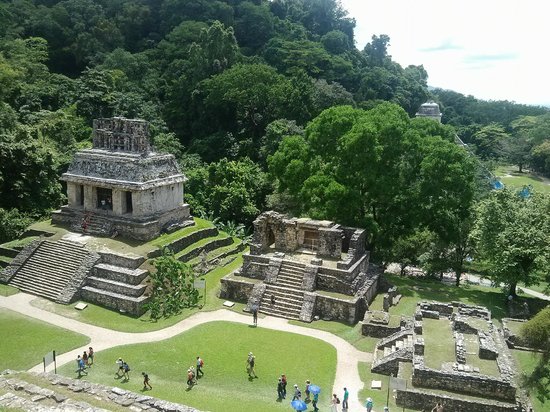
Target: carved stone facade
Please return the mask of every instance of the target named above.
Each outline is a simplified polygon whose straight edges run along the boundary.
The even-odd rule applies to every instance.
[[[68,223],[74,228],[96,234],[110,235],[114,233],[142,240],[149,240],[159,235],[163,229],[171,225],[177,225],[189,218],[189,206],[183,203],[185,177],[181,172],[173,155],[165,154],[157,154],[151,151],[148,123],[142,120],[131,120],[122,118],[94,119],[93,138],[93,149],[78,151],[67,172],[63,174],[62,179],[67,185],[68,204],[52,215],[53,223]]]

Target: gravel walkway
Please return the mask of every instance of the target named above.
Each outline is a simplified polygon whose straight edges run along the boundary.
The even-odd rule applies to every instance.
[[[251,317],[228,310],[223,309],[207,312],[200,312],[174,325],[161,330],[144,333],[130,333],[120,332],[87,324],[34,307],[29,303],[36,297],[25,293],[19,293],[8,297],[0,297],[0,307],[8,309],[72,331],[76,331],[90,338],[90,343],[83,347],[57,356],[57,362],[58,366],[75,360],[75,353],[81,353],[91,345],[96,352],[121,345],[154,342],[170,338],[201,324],[214,321],[226,321],[251,324]],[[349,412],[354,412],[364,410],[358,397],[359,392],[364,386],[359,376],[358,362],[372,362],[372,354],[358,350],[343,339],[327,332],[289,324],[286,319],[267,316],[261,319],[259,327],[299,334],[321,339],[335,347],[337,351],[337,366],[333,392],[342,397],[344,387],[347,387],[350,393]],[[39,364],[30,370],[40,373],[43,369],[43,365]]]

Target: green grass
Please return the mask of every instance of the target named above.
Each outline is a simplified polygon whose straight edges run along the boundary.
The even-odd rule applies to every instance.
[[[280,402],[276,402],[276,389],[277,377],[284,372],[289,380],[288,393],[295,382],[303,389],[305,380],[309,379],[321,387],[320,405],[326,405],[334,381],[336,365],[336,349],[320,340],[304,336],[227,322],[213,322],[198,326],[176,337],[160,342],[119,347],[97,353],[94,366],[84,379],[139,392],[142,388],[141,371],[148,371],[153,389],[145,394],[195,407],[201,410],[222,411],[226,412],[257,411],[265,412],[290,410],[290,399]],[[205,360],[204,376],[192,390],[186,390],[185,373],[188,367],[194,365],[197,354]],[[114,378],[116,367],[114,360],[122,356],[132,368],[130,381],[126,382]],[[255,353],[257,379],[249,379],[245,371],[246,358],[249,350]],[[60,368],[60,373],[69,376],[75,376],[73,362]]]
[[[175,254],[175,258],[179,259],[182,256],[193,250],[200,248],[214,240],[227,238],[229,236],[223,232],[221,232],[216,236],[215,236],[204,238],[190,245],[186,248]]]
[[[492,317],[497,320],[507,317],[506,308],[506,301],[504,293],[498,288],[472,285],[462,285],[458,287],[447,285],[434,279],[415,277],[417,278],[401,277],[397,275],[385,274],[389,282],[398,287],[398,291],[402,296],[402,298],[397,306],[392,306],[388,312],[392,315],[398,316],[402,315],[413,316],[417,302],[421,300],[433,300],[446,302],[459,301],[468,304],[486,306],[492,313]],[[383,294],[378,294],[370,309],[382,308]],[[535,298],[525,297],[526,301],[531,305],[536,306],[540,300]]]
[[[542,293],[550,295],[550,284],[546,282],[542,282],[536,285],[526,286],[522,286],[522,284],[519,284],[518,287],[519,289],[526,288]]]
[[[550,179],[544,178],[528,172],[519,173],[516,166],[498,166],[494,172],[497,177],[508,187],[516,189],[520,189],[526,185],[532,185],[535,190],[545,193],[550,193]]]
[[[12,262],[13,258],[5,256],[1,256],[0,254],[0,261],[4,262],[9,264],[10,263]]]
[[[134,333],[158,330],[171,326],[197,312],[198,308],[187,309],[178,315],[168,318],[163,318],[156,321],[151,321],[148,312],[138,318],[131,317],[93,304],[88,304],[87,308],[81,311],[74,309],[73,305],[63,305],[54,303],[44,299],[35,299],[32,304],[46,310],[87,323],[106,328],[124,332],[132,332]],[[236,269],[242,264],[242,256],[239,256],[237,259],[226,266],[217,268],[206,275],[206,306],[201,309],[206,311],[220,309],[222,306],[223,301],[216,296],[220,285],[219,281],[222,277]],[[238,310],[243,308],[236,305],[233,310]]]
[[[8,297],[9,296],[19,293],[19,289],[16,288],[8,285],[2,284],[0,284],[0,296]]]
[[[195,224],[194,226],[184,228],[168,234],[164,234],[146,243],[147,244],[159,248],[165,246],[174,241],[180,238],[202,229],[214,227],[214,225],[209,221],[202,219],[198,218],[194,218]]]
[[[512,350],[512,353],[515,359],[519,366],[519,370],[524,374],[530,374],[538,363],[541,355],[536,353],[529,352],[517,350]],[[540,394],[531,392],[530,395],[531,401],[535,412],[541,412],[548,411],[550,406],[549,407],[550,399],[543,403],[536,397]],[[550,381],[546,378],[546,392],[550,391]]]
[[[20,239],[17,239],[0,245],[6,248],[10,248],[13,249],[18,248],[22,248],[38,238],[37,236],[31,236]]]
[[[5,309],[0,309],[0,351],[0,369],[8,369],[21,370],[28,369],[41,362],[44,355],[53,350],[60,354],[85,345],[90,341],[87,337],[55,326],[50,325]]]
[[[442,320],[424,318],[422,322],[423,324],[423,335],[425,342],[425,354],[424,358],[426,367],[439,370],[441,369],[443,363],[456,362],[455,351],[455,342],[450,321],[446,319],[440,319]]]

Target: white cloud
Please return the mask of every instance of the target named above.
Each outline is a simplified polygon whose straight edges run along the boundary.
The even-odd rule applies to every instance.
[[[499,100],[504,99],[529,104],[550,104],[550,56],[547,43],[550,38],[550,26],[546,21],[550,11],[550,4],[542,0],[526,0],[521,2],[514,0],[423,0],[419,1],[405,0],[341,0],[343,5],[357,21],[356,34],[356,45],[361,50],[373,35],[387,34],[391,38],[389,54],[403,66],[423,64],[428,72],[430,85],[446,88],[485,99]]]

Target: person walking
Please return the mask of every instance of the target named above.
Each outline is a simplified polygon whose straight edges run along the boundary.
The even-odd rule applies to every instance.
[[[247,370],[249,377],[253,378],[251,377],[257,378],[257,376],[255,372],[255,357],[252,352],[250,352],[247,359]]]
[[[305,383],[306,383],[305,392],[306,397],[305,398],[305,402],[311,401],[310,400],[310,392],[309,388],[310,384],[310,380],[306,380]]]
[[[150,382],[148,374],[146,372],[142,372],[143,380],[144,387],[143,388],[144,391],[148,389],[151,390],[152,390],[152,385],[151,387]]]
[[[373,407],[373,401],[369,396],[366,401],[365,406],[367,410],[367,412],[371,412]]]
[[[76,363],[77,361],[77,366],[78,378],[82,378],[82,374],[88,375],[85,364],[80,355],[78,355],[77,358]]]
[[[346,387],[344,387],[344,393],[342,401],[342,408],[343,412],[345,410],[347,411],[349,406],[348,405],[349,393]]]
[[[119,378],[124,375],[124,361],[122,358],[118,358],[116,362],[114,362],[118,365],[118,369],[116,373],[116,376]]]
[[[196,368],[197,378],[199,378],[203,376],[204,374],[202,370],[203,365],[204,367],[204,362],[202,358],[199,357],[201,356],[197,356],[196,361]]]
[[[93,365],[94,361],[94,352],[92,347],[89,347],[88,352],[88,364],[89,366]]]
[[[433,409],[432,408],[432,412],[444,412],[443,406],[442,406],[441,402],[437,402],[437,403]]]
[[[87,366],[88,364],[88,355],[86,351],[84,351],[82,357],[82,359],[85,365]]]
[[[294,384],[294,395],[292,400],[301,400],[301,392],[297,384]]]
[[[282,399],[284,398],[283,393],[283,385],[282,380],[280,377],[278,380],[277,389],[278,399]]]
[[[320,410],[317,408],[318,400],[319,393],[314,393],[312,403],[313,409],[314,407],[314,412],[318,412]]]
[[[188,387],[192,387],[194,383],[194,373],[192,369],[190,367],[187,372],[187,383]]]
[[[333,394],[330,405],[331,409],[331,412],[338,412],[338,404],[340,404],[340,401],[336,394]]]
[[[283,386],[283,399],[287,398],[286,397],[287,392],[286,388],[287,384],[287,379],[285,374],[283,374],[281,375],[281,379]]]
[[[123,376],[126,381],[130,380],[129,379],[129,373],[131,369],[130,368],[128,364],[129,363],[123,362]]]

